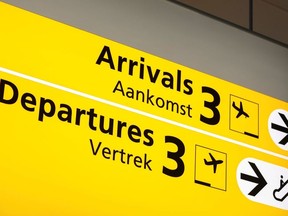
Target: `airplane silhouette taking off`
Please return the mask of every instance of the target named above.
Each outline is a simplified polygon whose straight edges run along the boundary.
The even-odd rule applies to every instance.
[[[232,103],[233,108],[235,108],[238,112],[237,116],[235,117],[238,118],[242,115],[244,115],[246,118],[250,116],[245,112],[244,112],[242,103],[240,100],[240,107],[237,107],[234,101],[233,100],[233,105]]]
[[[222,164],[223,162],[223,160],[216,160],[211,153],[209,153],[211,160],[212,161],[206,161],[208,160],[204,159],[205,164],[208,165],[213,165],[213,172],[216,173],[217,167],[218,164]]]

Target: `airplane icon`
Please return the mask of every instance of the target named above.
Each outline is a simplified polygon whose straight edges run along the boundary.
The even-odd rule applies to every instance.
[[[244,115],[246,118],[250,116],[243,110],[243,105],[241,101],[240,102],[240,107],[237,107],[234,101],[233,100],[233,105],[232,103],[233,108],[235,108],[238,112],[237,116],[235,117],[238,118],[242,115]]]
[[[223,160],[216,160],[211,153],[209,153],[211,160],[212,161],[206,161],[208,160],[204,159],[205,165],[213,165],[213,172],[216,173],[217,167],[218,164],[222,164],[223,162]]]

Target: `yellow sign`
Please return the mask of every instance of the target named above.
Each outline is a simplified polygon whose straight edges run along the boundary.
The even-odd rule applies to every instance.
[[[287,189],[288,175],[287,163],[288,103],[278,100],[152,55],[34,14],[0,2],[1,31],[0,74],[0,117],[1,121],[0,152],[0,215],[191,215],[195,214],[234,215],[286,215],[288,207]]]

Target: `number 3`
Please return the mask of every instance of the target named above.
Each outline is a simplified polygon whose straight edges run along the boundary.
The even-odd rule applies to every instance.
[[[200,116],[200,120],[205,123],[207,124],[214,125],[218,124],[220,120],[220,113],[217,107],[220,103],[220,97],[217,91],[212,88],[203,86],[205,87],[202,87],[202,93],[207,93],[212,95],[213,96],[213,100],[212,102],[204,101],[204,107],[208,108],[209,109],[213,112],[213,116],[210,118],[206,117],[201,114]]]
[[[170,169],[164,166],[162,172],[167,175],[173,177],[180,177],[184,172],[185,168],[183,160],[180,158],[184,155],[185,151],[185,147],[182,141],[179,139],[175,137],[171,136],[165,136],[165,143],[172,143],[176,145],[177,147],[177,151],[175,152],[167,152],[167,158],[174,160],[177,164],[177,168],[175,169]]]

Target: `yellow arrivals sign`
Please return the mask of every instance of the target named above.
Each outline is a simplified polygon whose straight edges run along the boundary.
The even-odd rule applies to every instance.
[[[0,117],[1,121],[0,152],[0,215],[195,215],[287,215],[288,205],[288,103],[284,102],[138,50],[37,15],[4,3],[0,3],[1,31],[0,76]]]

